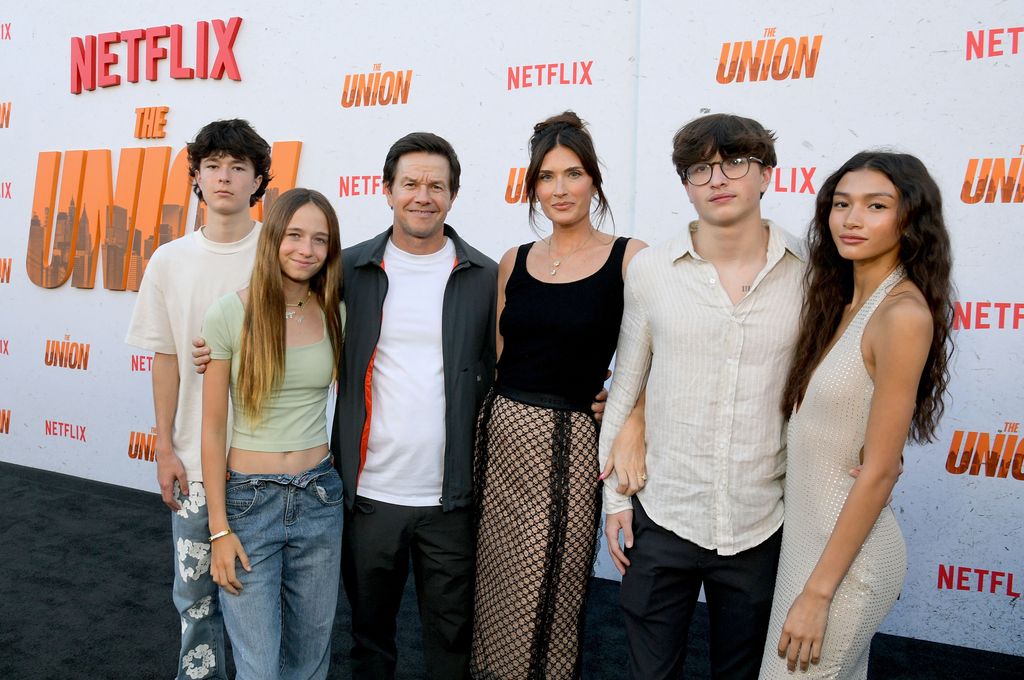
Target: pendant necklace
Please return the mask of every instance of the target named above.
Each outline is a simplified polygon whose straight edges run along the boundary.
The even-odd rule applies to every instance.
[[[290,320],[296,317],[296,315],[304,306],[311,296],[311,291],[307,289],[307,294],[305,298],[296,303],[285,303],[286,308],[284,316],[286,320]],[[300,324],[304,321],[304,313],[298,315],[296,322]],[[295,309],[287,309],[289,308],[297,308]]]
[[[549,272],[550,276],[555,276],[558,272],[559,267],[588,242],[593,236],[595,230],[591,229],[587,237],[581,240],[582,241],[566,255],[556,259],[552,254],[551,243],[552,236],[545,240],[547,246],[549,259],[551,260],[551,268]]]

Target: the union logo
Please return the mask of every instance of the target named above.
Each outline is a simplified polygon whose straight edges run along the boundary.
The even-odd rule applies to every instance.
[[[72,341],[68,335],[62,340],[46,340],[44,355],[45,366],[66,368],[76,370],[88,370],[90,351],[91,347],[90,343]]]
[[[129,436],[127,452],[129,459],[150,462],[155,462],[156,458],[155,444],[156,438],[156,431],[154,427],[149,433],[134,431],[129,432]]]
[[[134,132],[134,136],[139,139],[155,139],[164,138],[166,135],[165,127],[167,122],[166,115],[170,109],[166,106],[151,106],[149,107],[140,107],[135,109],[136,117],[136,123]]]
[[[11,100],[6,102],[0,102],[0,128],[8,128],[10,125],[10,120],[12,108],[12,104]]]
[[[525,187],[525,179],[527,168],[523,167],[511,167],[509,172],[505,195],[505,201],[510,204],[526,203],[528,199]]]
[[[821,47],[822,35],[791,37],[776,37],[776,28],[770,27],[764,30],[764,37],[756,41],[723,42],[716,77],[717,83],[726,84],[748,81],[784,80],[814,77]]]
[[[104,288],[137,291],[148,263],[156,248],[184,235],[192,193],[186,150],[182,148],[171,163],[171,147],[122,148],[118,164],[116,185],[113,181],[110,149],[76,150],[63,153],[54,151],[39,153],[26,257],[26,271],[33,284],[45,288],[59,288],[71,278],[73,287],[93,289],[101,257]],[[252,217],[258,221],[280,193],[294,187],[302,142],[275,142],[272,147],[271,186],[252,210]],[[202,225],[203,210],[196,209],[196,228]]]
[[[954,430],[945,467],[950,474],[980,476],[1005,479],[1010,478],[1024,482],[1024,439],[1020,438],[1019,422],[1011,421],[1004,423],[1003,428],[994,433],[979,431]]]
[[[1019,157],[1011,158],[970,158],[967,164],[960,198],[965,204],[992,203],[998,201],[1004,203],[1020,203],[1024,201],[1024,158]]]
[[[12,267],[12,258],[0,258],[0,284],[6,284],[10,283],[10,279]]]
[[[10,423],[11,419],[11,411],[8,409],[0,409],[0,433],[5,435],[9,434]]]
[[[383,71],[379,62],[372,67],[371,73],[345,74],[341,103],[342,108],[407,104],[413,76],[413,69]]]

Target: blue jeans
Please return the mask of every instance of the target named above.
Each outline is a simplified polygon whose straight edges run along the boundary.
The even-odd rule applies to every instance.
[[[227,676],[224,664],[224,626],[218,600],[219,589],[210,576],[210,552],[208,520],[205,491],[202,482],[189,482],[188,496],[182,494],[175,482],[175,497],[182,508],[171,514],[172,534],[175,557],[175,570],[172,588],[172,599],[179,614],[182,633],[176,680],[226,680]]]
[[[243,587],[238,596],[221,590],[220,598],[225,624],[231,641],[238,680],[321,680],[327,676],[330,656],[330,642],[339,588],[343,485],[329,457],[313,468],[298,475],[244,474],[231,471],[225,497],[228,522],[247,553],[252,569],[248,573],[236,563],[236,574]]]

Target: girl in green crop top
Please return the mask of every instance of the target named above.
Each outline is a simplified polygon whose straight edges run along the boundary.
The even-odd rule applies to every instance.
[[[263,676],[267,669],[288,669],[289,677],[326,678],[339,579],[342,487],[328,453],[325,415],[327,391],[334,379],[342,342],[340,233],[336,214],[324,195],[308,189],[293,189],[281,195],[271,206],[262,227],[249,288],[219,299],[208,311],[203,331],[213,358],[205,373],[203,392],[202,461],[209,513],[211,575],[219,587],[225,626],[232,643],[238,680]],[[234,418],[226,460],[229,420],[229,393]]]

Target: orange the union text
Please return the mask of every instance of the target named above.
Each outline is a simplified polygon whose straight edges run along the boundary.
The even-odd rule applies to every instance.
[[[718,83],[725,84],[754,81],[814,78],[822,40],[821,34],[813,36],[788,37],[778,38],[772,37],[751,41],[725,42],[722,46],[716,77]]]
[[[158,247],[183,235],[193,190],[185,149],[181,149],[171,162],[171,146],[121,149],[115,184],[112,180],[111,150],[105,149],[40,152],[38,162],[25,265],[30,281],[41,288],[58,288],[72,278],[73,287],[93,288],[101,255],[104,288],[137,291],[150,258]],[[272,183],[264,198],[251,209],[253,219],[260,220],[264,210],[282,192],[294,187],[302,142],[275,142],[272,149]],[[202,225],[203,211],[196,209],[197,227]]]
[[[1004,428],[993,434],[989,432],[954,430],[945,467],[950,474],[979,476],[1024,481],[1024,439],[1020,439],[1018,422],[1009,422],[1004,424]]]
[[[527,168],[521,167],[512,167],[509,171],[508,180],[505,195],[505,201],[510,204],[526,203],[528,199],[527,192],[525,189],[525,177]]]
[[[966,168],[960,199],[967,204],[976,204],[980,202],[992,203],[998,200],[1003,203],[1020,203],[1024,201],[1024,158],[1016,157],[1012,158],[970,158]]]
[[[135,431],[129,432],[129,437],[127,453],[129,458],[134,460],[151,462],[155,462],[156,458],[155,446],[156,436],[155,429],[149,433]]]

